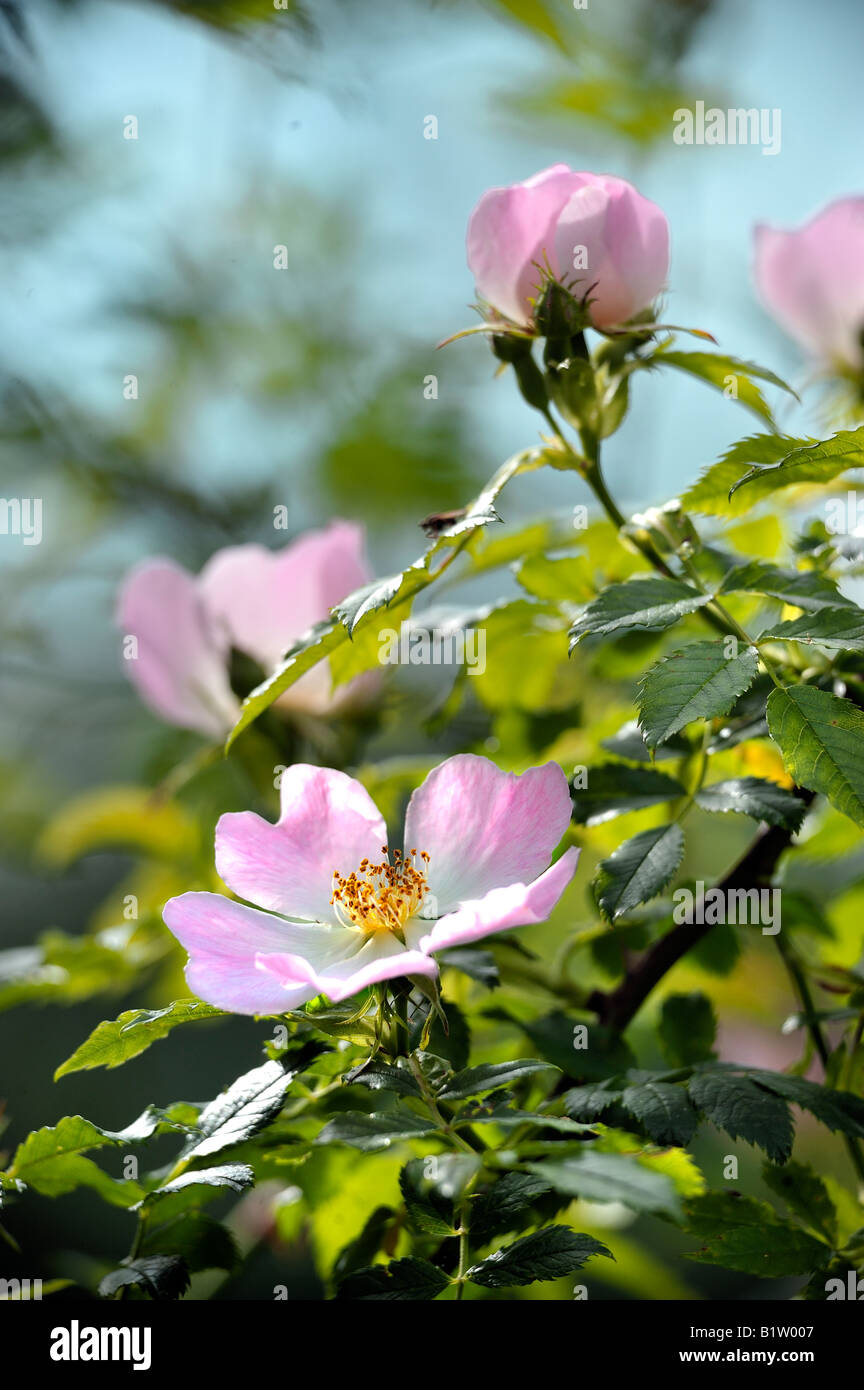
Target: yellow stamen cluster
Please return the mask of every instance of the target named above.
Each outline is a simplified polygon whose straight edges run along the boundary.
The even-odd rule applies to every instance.
[[[333,875],[333,891],[330,901],[341,923],[371,935],[378,932],[390,932],[400,935],[406,923],[419,909],[428,891],[426,871],[431,856],[425,852],[412,849],[404,855],[398,850],[394,850],[391,864],[387,845],[381,847],[384,860],[377,864],[364,857],[358,869],[345,878],[336,870]],[[418,857],[423,867],[417,866]]]

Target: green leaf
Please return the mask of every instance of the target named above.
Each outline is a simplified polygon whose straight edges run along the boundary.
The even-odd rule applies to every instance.
[[[864,1099],[850,1092],[838,1090],[799,1077],[757,1069],[748,1069],[748,1073],[760,1084],[787,1101],[791,1102],[808,1111],[833,1132],[841,1132],[858,1139],[864,1139]]]
[[[497,1235],[513,1230],[519,1225],[522,1214],[535,1204],[536,1200],[551,1190],[548,1183],[535,1175],[515,1172],[505,1174],[487,1191],[476,1198],[472,1203],[470,1211],[470,1228],[473,1244],[484,1245]]]
[[[302,1061],[291,1071],[286,1071],[280,1061],[270,1061],[236,1079],[227,1090],[207,1105],[200,1115],[196,1135],[183,1156],[186,1162],[218,1153],[251,1137],[267,1126],[280,1113],[288,1084],[304,1068]]]
[[[779,462],[767,467],[755,467],[733,484],[730,490],[730,496],[745,486],[751,494],[751,502],[767,495],[779,488],[802,483],[827,483],[849,469],[864,466],[864,425],[856,429],[840,431],[829,440],[806,445],[795,449]]]
[[[698,1125],[698,1117],[691,1104],[683,1087],[679,1085],[650,1081],[639,1085],[629,1086],[621,1094],[621,1104],[640,1124],[656,1144],[664,1146],[670,1145],[680,1147],[689,1143]]]
[[[395,1143],[412,1138],[424,1137],[435,1132],[436,1126],[430,1118],[419,1117],[407,1111],[392,1111],[368,1114],[363,1112],[346,1111],[336,1116],[327,1123],[317,1137],[316,1144],[323,1145],[330,1143],[341,1144],[367,1152],[390,1148]]]
[[[491,1091],[499,1087],[510,1085],[541,1072],[550,1071],[551,1063],[529,1058],[494,1064],[486,1064],[466,1069],[457,1073],[440,1092],[438,1098],[449,1103]]]
[[[697,804],[705,811],[722,813],[735,812],[747,815],[758,821],[796,831],[801,827],[807,809],[802,801],[786,789],[771,781],[753,777],[746,777],[713,783],[700,789],[695,798]]]
[[[252,723],[304,674],[322,660],[328,658],[348,640],[353,640],[364,621],[382,609],[388,609],[391,626],[397,627],[410,612],[414,599],[436,579],[441,567],[433,564],[445,551],[462,548],[475,532],[500,519],[493,505],[502,489],[517,475],[543,466],[549,457],[543,448],[531,448],[517,453],[503,465],[460,517],[436,538],[423,554],[407,568],[382,580],[376,580],[349,595],[333,609],[333,617],[316,624],[292,645],[274,671],[244,699],[239,719],[226,740],[226,753],[241,732]]]
[[[371,1214],[365,1223],[359,1235],[345,1245],[338,1255],[333,1267],[333,1280],[337,1285],[347,1276],[358,1270],[368,1266],[378,1253],[389,1231],[391,1230],[396,1213],[393,1208],[386,1206],[378,1206]]]
[[[409,1220],[416,1230],[444,1238],[455,1234],[457,1226],[454,1202],[478,1170],[481,1160],[469,1154],[448,1154],[410,1160],[401,1171],[399,1181]]]
[[[152,1043],[165,1037],[177,1024],[225,1016],[225,1011],[194,999],[178,1000],[165,1008],[154,1011],[135,1009],[123,1013],[114,1021],[101,1022],[91,1035],[55,1073],[54,1080],[73,1072],[103,1066],[110,1068],[118,1066],[146,1050]]]
[[[830,1249],[796,1226],[781,1220],[769,1205],[749,1197],[727,1193],[709,1193],[689,1201],[686,1208],[686,1230],[704,1243],[700,1249],[687,1255],[689,1259],[702,1263],[716,1265],[767,1278],[803,1275],[828,1262],[831,1256]]]
[[[406,1096],[421,1097],[422,1093],[413,1075],[404,1067],[375,1060],[371,1062],[363,1064],[354,1071],[346,1073],[343,1077],[344,1084],[362,1085],[373,1091],[390,1091]]]
[[[822,1179],[810,1166],[789,1160],[782,1168],[768,1163],[763,1166],[762,1175],[766,1184],[806,1226],[834,1246],[837,1239],[837,1213]]]
[[[590,1151],[578,1155],[526,1164],[527,1170],[544,1180],[556,1191],[566,1196],[601,1202],[621,1202],[635,1211],[664,1212],[676,1218],[680,1213],[679,1197],[670,1178],[661,1172],[651,1171],[631,1155]]]
[[[113,1205],[130,1206],[144,1195],[138,1184],[130,1180],[115,1180],[98,1167],[94,1161],[84,1156],[85,1151],[107,1145],[116,1146],[128,1142],[122,1132],[105,1131],[79,1116],[66,1116],[56,1126],[43,1128],[33,1132],[18,1146],[7,1174],[8,1179],[26,1184],[45,1196],[53,1197],[65,1194],[81,1186],[91,1187]]]
[[[678,759],[687,756],[690,752],[690,746],[686,739],[673,736],[661,747],[651,751],[646,743],[643,735],[635,719],[626,722],[615,735],[601,741],[601,747],[617,757],[641,763],[649,763]]]
[[[547,1128],[557,1132],[580,1137],[590,1133],[590,1126],[575,1123],[572,1119],[541,1110],[535,1111],[524,1111],[512,1108],[507,1101],[499,1101],[498,1096],[506,1096],[507,1092],[499,1092],[484,1101],[472,1101],[462,1110],[453,1122],[455,1127],[482,1124],[492,1124],[507,1128],[519,1128],[529,1124],[538,1128]]]
[[[668,825],[641,832],[619,846],[611,856],[600,864],[598,872],[598,903],[605,916],[614,921],[636,906],[653,898],[669,883],[680,865],[684,850],[684,834],[676,822]]]
[[[824,608],[814,613],[806,613],[795,619],[774,624],[760,634],[760,641],[766,639],[788,641],[792,640],[810,645],[816,644],[831,650],[846,650],[864,652],[864,612],[854,605],[838,607]]]
[[[586,636],[609,636],[637,629],[661,629],[670,626],[686,615],[696,611],[710,601],[710,597],[677,580],[658,578],[636,578],[609,586],[583,611],[570,630],[570,651]]]
[[[575,1120],[588,1123],[598,1120],[610,1109],[620,1103],[622,1092],[620,1088],[614,1088],[610,1082],[602,1081],[595,1084],[588,1084],[568,1090],[563,1097],[563,1102],[568,1115]]]
[[[669,995],[663,1002],[658,1028],[658,1035],[664,1054],[672,1065],[685,1067],[710,1059],[716,1034],[716,1020],[711,1000],[699,991],[688,994]]]
[[[725,394],[730,377],[735,379],[736,393],[731,397],[752,410],[769,424],[773,424],[773,418],[761,392],[754,382],[760,380],[776,386],[797,398],[796,393],[780,378],[770,371],[755,364],[727,355],[695,351],[661,350],[649,358],[649,366],[672,366],[702,380]]]
[[[719,593],[748,592],[766,595],[803,609],[815,612],[824,608],[848,606],[855,609],[853,601],[842,595],[832,579],[815,571],[784,570],[764,561],[754,560],[734,568],[725,575]]]
[[[147,1256],[165,1255],[181,1256],[190,1272],[212,1269],[232,1270],[239,1261],[239,1252],[232,1233],[222,1224],[202,1211],[188,1211],[160,1225],[146,1227],[142,1243],[143,1254]]]
[[[651,769],[629,767],[619,764],[605,764],[588,770],[586,788],[573,788],[573,818],[574,824],[595,825],[627,813],[679,798],[685,795],[685,789],[678,781]]]
[[[211,1168],[193,1170],[182,1173],[146,1195],[146,1201],[185,1191],[189,1188],[198,1186],[211,1189],[229,1188],[238,1193],[253,1185],[255,1180],[254,1171],[249,1165],[240,1163],[230,1163]]]
[[[614,1258],[606,1246],[591,1236],[575,1233],[565,1226],[549,1226],[504,1247],[467,1271],[467,1277],[475,1284],[491,1288],[521,1286],[536,1282],[554,1280],[572,1273],[582,1267],[594,1254]]]
[[[437,1297],[450,1283],[448,1276],[435,1266],[423,1260],[407,1258],[391,1262],[386,1266],[375,1266],[352,1274],[340,1284],[337,1297],[341,1299],[386,1301],[431,1300]]]
[[[727,656],[724,641],[697,642],[672,653],[658,662],[643,676],[638,693],[639,721],[647,746],[655,747],[696,719],[706,719],[728,714],[736,700],[750,687],[758,672],[758,656],[754,648],[745,648],[733,656]]]
[[[439,964],[458,970],[472,979],[490,989],[496,988],[500,982],[500,974],[497,962],[493,954],[481,948],[467,947],[457,947],[449,950],[436,953]]]
[[[864,826],[864,714],[850,702],[826,691],[810,686],[798,685],[772,691],[768,701],[767,714],[770,734],[782,753],[786,767],[797,784],[825,796],[836,809],[860,826]]]
[[[697,1071],[689,1082],[689,1092],[692,1102],[710,1120],[733,1138],[740,1138],[763,1149],[774,1162],[783,1163],[789,1158],[793,1140],[793,1125],[787,1106],[779,1097],[763,1088],[750,1076],[741,1076],[722,1070]]]
[[[492,1016],[504,1017],[508,1023],[524,1031],[542,1057],[559,1067],[566,1075],[578,1080],[598,1079],[623,1071],[636,1063],[628,1043],[615,1031],[593,1023],[590,1028],[590,1046],[583,1046],[577,1036],[585,1035],[585,1025],[557,1009],[537,1019],[524,1020],[501,1013]]]
[[[121,1288],[131,1286],[138,1287],[156,1301],[175,1301],[185,1293],[189,1285],[189,1272],[184,1259],[174,1255],[154,1255],[130,1260],[103,1278],[99,1286],[99,1296],[110,1299]]]
[[[774,434],[756,434],[736,442],[720,459],[705,470],[697,482],[683,495],[682,504],[685,510],[709,515],[732,516],[744,513],[759,499],[747,494],[730,497],[730,492],[749,466],[756,464],[768,465],[778,463],[795,450],[817,441]]]

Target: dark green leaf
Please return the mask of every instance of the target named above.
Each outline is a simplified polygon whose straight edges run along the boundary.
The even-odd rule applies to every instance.
[[[654,751],[650,750],[637,723],[634,719],[624,724],[615,735],[601,741],[601,747],[618,757],[642,763],[678,759],[690,753],[690,744],[683,738],[672,737]]]
[[[734,704],[755,679],[758,668],[758,656],[754,649],[746,647],[729,657],[724,642],[720,640],[694,643],[665,657],[649,670],[642,679],[638,692],[639,720],[647,746],[655,747],[696,719],[705,719],[727,714]]]
[[[390,1301],[431,1300],[437,1297],[450,1283],[448,1276],[435,1266],[425,1261],[411,1258],[396,1260],[385,1266],[375,1266],[352,1274],[339,1286],[338,1299]]]
[[[658,1028],[659,1040],[665,1056],[674,1065],[685,1067],[710,1059],[716,1034],[716,1020],[711,1000],[701,992],[668,996],[663,1002]]]
[[[367,1152],[389,1148],[395,1143],[411,1138],[423,1137],[435,1132],[437,1126],[431,1119],[417,1116],[405,1110],[369,1114],[362,1112],[347,1111],[336,1116],[327,1123],[317,1137],[316,1144],[338,1143]]]
[[[620,1102],[622,1091],[614,1088],[609,1082],[594,1083],[570,1089],[563,1096],[564,1106],[569,1116],[575,1120],[586,1123],[591,1123],[601,1118],[604,1113]]]
[[[695,611],[710,601],[708,596],[679,581],[661,578],[637,578],[609,586],[585,609],[570,629],[570,651],[587,635],[608,636],[636,629],[658,629],[670,626],[686,615]]]
[[[855,604],[840,593],[835,582],[827,576],[815,571],[784,570],[760,560],[754,560],[736,567],[725,576],[719,592],[750,592],[767,595],[788,604],[814,612],[824,608],[847,606],[855,608]]]
[[[575,1233],[565,1226],[551,1226],[524,1237],[501,1249],[468,1270],[467,1277],[474,1283],[486,1287],[500,1287],[523,1286],[534,1282],[558,1279],[581,1268],[594,1254],[613,1258],[608,1248],[591,1236]]]
[[[202,1211],[188,1211],[160,1225],[146,1228],[142,1248],[145,1256],[168,1255],[182,1257],[191,1273],[211,1268],[232,1271],[239,1259],[239,1254],[233,1235],[226,1227]]]
[[[830,1249],[796,1226],[781,1220],[767,1203],[731,1193],[709,1193],[691,1200],[686,1207],[687,1231],[703,1242],[701,1248],[686,1257],[701,1263],[716,1265],[767,1278],[802,1275],[828,1262],[831,1256]]]
[[[183,1157],[186,1161],[216,1154],[251,1137],[267,1126],[281,1111],[287,1086],[304,1064],[299,1060],[292,1071],[287,1071],[280,1061],[270,1061],[238,1078],[229,1088],[206,1107],[199,1117],[198,1132]]]
[[[620,764],[606,764],[589,770],[587,776],[587,788],[573,788],[573,820],[575,824],[595,825],[621,815],[685,796],[685,788],[676,780],[647,768],[633,768]]]
[[[605,916],[614,921],[636,906],[653,898],[669,883],[680,865],[684,850],[684,834],[676,822],[668,825],[641,832],[625,842],[606,860],[601,863],[598,872],[598,903]]]
[[[785,1100],[791,1102],[808,1111],[832,1131],[845,1133],[855,1138],[864,1139],[864,1099],[850,1092],[837,1090],[800,1077],[758,1069],[748,1069],[749,1074],[760,1084]]]
[[[511,1172],[505,1174],[487,1191],[476,1198],[472,1203],[470,1213],[470,1226],[472,1241],[475,1245],[484,1245],[495,1236],[517,1228],[523,1213],[535,1204],[537,1199],[552,1189],[543,1179],[531,1174]]]
[[[343,1079],[346,1084],[362,1085],[373,1091],[390,1091],[407,1096],[420,1097],[422,1093],[414,1077],[406,1067],[390,1064],[378,1060],[361,1065],[357,1070],[345,1074]]]
[[[849,701],[811,686],[798,685],[772,691],[768,701],[768,722],[771,735],[783,754],[785,765],[797,784],[827,797],[833,806],[860,826],[864,826],[864,714]]]
[[[189,1285],[189,1272],[184,1259],[173,1255],[153,1255],[132,1260],[105,1276],[99,1286],[99,1295],[104,1298],[111,1298],[121,1287],[136,1286],[156,1301],[175,1301],[185,1293]]]
[[[237,1193],[254,1184],[254,1171],[249,1165],[238,1163],[230,1163],[215,1167],[184,1172],[167,1182],[147,1195],[147,1201],[183,1191],[188,1188],[198,1186],[214,1189],[229,1188]]]
[[[527,1169],[548,1183],[550,1187],[566,1196],[601,1202],[620,1202],[636,1211],[663,1212],[676,1217],[680,1210],[679,1196],[667,1174],[644,1167],[635,1157],[623,1154],[597,1152],[590,1149],[575,1156],[526,1164]]]
[[[696,803],[704,810],[710,812],[737,812],[774,826],[778,826],[795,831],[799,829],[806,813],[806,807],[800,799],[774,782],[754,777],[747,777],[713,783],[700,789],[696,796]]]
[[[844,607],[825,607],[817,612],[806,613],[795,619],[774,624],[760,634],[759,640],[797,641],[809,645],[816,644],[830,650],[844,650],[864,652],[864,611],[851,605]]]
[[[688,1099],[686,1091],[680,1085],[649,1081],[640,1085],[628,1086],[621,1095],[621,1103],[628,1112],[636,1118],[652,1140],[659,1145],[685,1146],[691,1140],[698,1124],[698,1117]]]
[[[434,1156],[410,1160],[401,1171],[399,1181],[410,1223],[417,1230],[444,1238],[454,1234],[457,1226],[454,1201],[470,1178],[477,1172],[481,1160],[469,1154]]]
[[[492,953],[484,949],[471,947],[459,947],[436,954],[440,964],[459,970],[477,982],[490,989],[496,988],[500,982],[499,967]]]
[[[783,1163],[789,1158],[793,1139],[793,1125],[787,1106],[778,1096],[767,1091],[749,1076],[739,1076],[727,1071],[711,1069],[697,1072],[690,1080],[689,1091],[692,1102],[712,1122],[731,1136],[761,1147],[774,1162]]]
[[[451,1103],[471,1096],[480,1095],[500,1087],[506,1086],[549,1069],[551,1064],[529,1058],[502,1063],[482,1065],[465,1069],[449,1080],[439,1095],[439,1099]]]
[[[359,1235],[343,1247],[334,1264],[333,1271],[333,1280],[337,1285],[347,1276],[369,1265],[381,1248],[384,1241],[393,1224],[396,1214],[392,1208],[385,1206],[379,1206],[372,1212]]]
[[[786,1165],[780,1167],[767,1163],[763,1166],[762,1175],[766,1184],[805,1225],[832,1245],[836,1245],[837,1231],[837,1214],[823,1181],[810,1166],[790,1160]]]

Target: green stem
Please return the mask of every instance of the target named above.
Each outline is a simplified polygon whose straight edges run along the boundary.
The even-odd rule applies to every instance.
[[[787,947],[778,934],[774,939],[801,1006],[801,1012],[812,1044],[820,1059],[827,1080],[830,1053],[816,1013],[811,993],[805,974],[791,949]],[[864,1184],[864,1159],[858,1141],[847,1135],[843,1135],[843,1140],[853,1167],[860,1183]]]

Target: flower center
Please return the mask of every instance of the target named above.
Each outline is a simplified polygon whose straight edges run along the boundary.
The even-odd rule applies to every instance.
[[[384,860],[377,865],[364,857],[356,871],[344,878],[337,870],[333,874],[333,891],[330,901],[341,924],[361,931],[369,935],[379,932],[390,932],[400,935],[407,921],[418,911],[428,891],[426,871],[430,858],[429,854],[412,849],[404,855],[398,850],[394,851],[392,864],[389,859],[389,850],[386,845],[381,847]],[[416,866],[419,857],[423,867]]]

